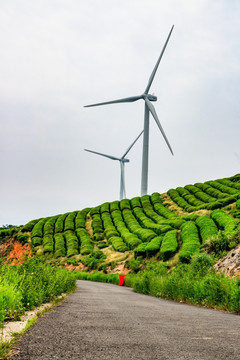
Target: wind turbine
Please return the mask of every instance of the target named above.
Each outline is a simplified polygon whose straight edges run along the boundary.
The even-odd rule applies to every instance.
[[[157,101],[157,97],[155,95],[149,94],[150,88],[163,55],[165,50],[174,27],[174,24],[170,31],[161,53],[153,70],[150,77],[146,88],[143,94],[116,100],[105,102],[89,105],[83,107],[90,107],[110,104],[134,102],[138,100],[143,99],[145,102],[144,128],[143,146],[142,159],[142,170],[141,191],[141,195],[147,194],[148,176],[148,164],[149,142],[149,113],[151,113],[165,140],[171,153],[173,154],[172,149],[161,125],[154,107],[152,103],[153,101]]]
[[[125,158],[133,146],[137,141],[142,134],[144,132],[142,131],[137,137],[134,141],[128,148],[124,154],[121,158],[118,158],[114,156],[101,153],[86,149],[83,150],[102,156],[106,157],[112,160],[118,160],[120,163],[120,168],[121,172],[120,179],[120,200],[121,200],[126,197],[125,178],[125,163],[130,161],[129,160]]]

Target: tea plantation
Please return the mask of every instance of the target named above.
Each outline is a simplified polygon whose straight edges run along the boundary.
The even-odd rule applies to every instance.
[[[105,203],[93,208],[88,208],[59,215],[33,220],[18,228],[4,229],[0,231],[0,238],[5,239],[11,236],[23,243],[29,242],[34,252],[58,259],[64,258],[81,261],[86,264],[85,258],[97,253],[100,259],[103,248],[109,248],[113,251],[124,253],[129,250],[136,259],[153,258],[166,262],[175,257],[179,263],[189,263],[194,255],[202,251],[213,252],[219,257],[237,245],[239,241],[240,197],[240,174],[232,177],[188,185],[171,189],[165,194],[154,193],[149,195]]]

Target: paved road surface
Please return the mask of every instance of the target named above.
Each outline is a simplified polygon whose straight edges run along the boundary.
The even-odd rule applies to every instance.
[[[21,351],[11,359],[18,360],[78,359],[115,360],[165,359],[178,360],[204,360],[209,359],[220,360],[240,360],[240,316],[220,311],[205,309],[134,293],[130,288],[120,287],[114,285],[84,281],[78,281],[78,290],[69,296],[64,302],[41,317],[38,321],[23,337],[16,345]]]

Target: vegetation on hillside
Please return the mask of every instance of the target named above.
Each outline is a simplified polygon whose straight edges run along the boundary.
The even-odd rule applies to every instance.
[[[165,194],[154,193],[149,195],[105,203],[93,208],[88,208],[50,217],[33,220],[22,226],[0,229],[0,244],[4,244],[11,238],[16,243],[21,244],[24,260],[18,259],[15,264],[23,263],[22,267],[13,266],[11,271],[16,272],[16,281],[8,288],[13,297],[23,299],[24,295],[20,287],[20,273],[27,279],[27,269],[32,266],[38,272],[33,260],[28,260],[25,265],[26,254],[31,252],[46,261],[62,266],[67,265],[77,269],[79,265],[87,271],[96,270],[100,273],[94,275],[94,279],[109,279],[105,274],[109,273],[118,265],[118,261],[123,261],[129,272],[126,282],[137,291],[197,304],[222,308],[240,312],[239,297],[239,280],[229,279],[214,273],[213,264],[230,250],[236,247],[240,240],[240,174],[233,177],[171,189]],[[42,262],[37,265],[42,267],[43,276],[50,277],[57,288],[58,286],[46,265],[46,273]],[[63,272],[59,276],[55,266],[53,273],[58,278],[72,276]],[[7,287],[10,282],[1,277],[0,286]],[[78,277],[90,279],[93,275],[86,274],[78,273]],[[9,267],[2,264],[0,271],[5,275]],[[10,312],[4,304],[4,316],[12,316]],[[16,315],[22,307],[22,302],[16,310]],[[37,286],[36,293],[41,291]],[[117,254],[111,258],[109,254]],[[14,259],[10,257],[11,265]],[[5,256],[2,263],[6,263]],[[117,282],[114,276],[112,281]],[[28,304],[35,305],[34,301]]]

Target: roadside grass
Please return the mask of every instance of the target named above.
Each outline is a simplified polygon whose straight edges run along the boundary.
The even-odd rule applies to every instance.
[[[14,351],[14,345],[19,339],[31,326],[35,324],[39,317],[40,317],[55,306],[64,301],[67,295],[68,295],[76,289],[72,289],[71,291],[65,294],[62,294],[62,296],[59,296],[52,301],[50,305],[46,306],[43,310],[38,311],[34,317],[28,320],[26,326],[20,331],[11,333],[11,340],[5,341],[1,341],[1,334],[0,337],[0,360],[3,360],[8,358]]]
[[[27,310],[30,310],[44,303],[51,301],[55,298],[63,293],[67,293],[75,289],[76,281],[74,274],[66,269],[62,269],[44,262],[44,260],[36,257],[26,261],[21,265],[8,265],[0,264],[0,324],[7,320],[18,320],[23,313]]]
[[[213,267],[214,260],[209,254],[201,253],[194,256],[190,264],[178,264],[174,267],[170,268],[170,264],[154,260],[148,262],[145,268],[135,273],[129,273],[125,279],[125,285],[133,288],[134,291],[145,294],[194,305],[232,312],[240,313],[240,278],[229,278],[222,274],[216,273]],[[76,279],[104,282],[118,284],[119,278],[119,274],[106,274],[98,272],[89,273],[85,272],[75,272]]]

